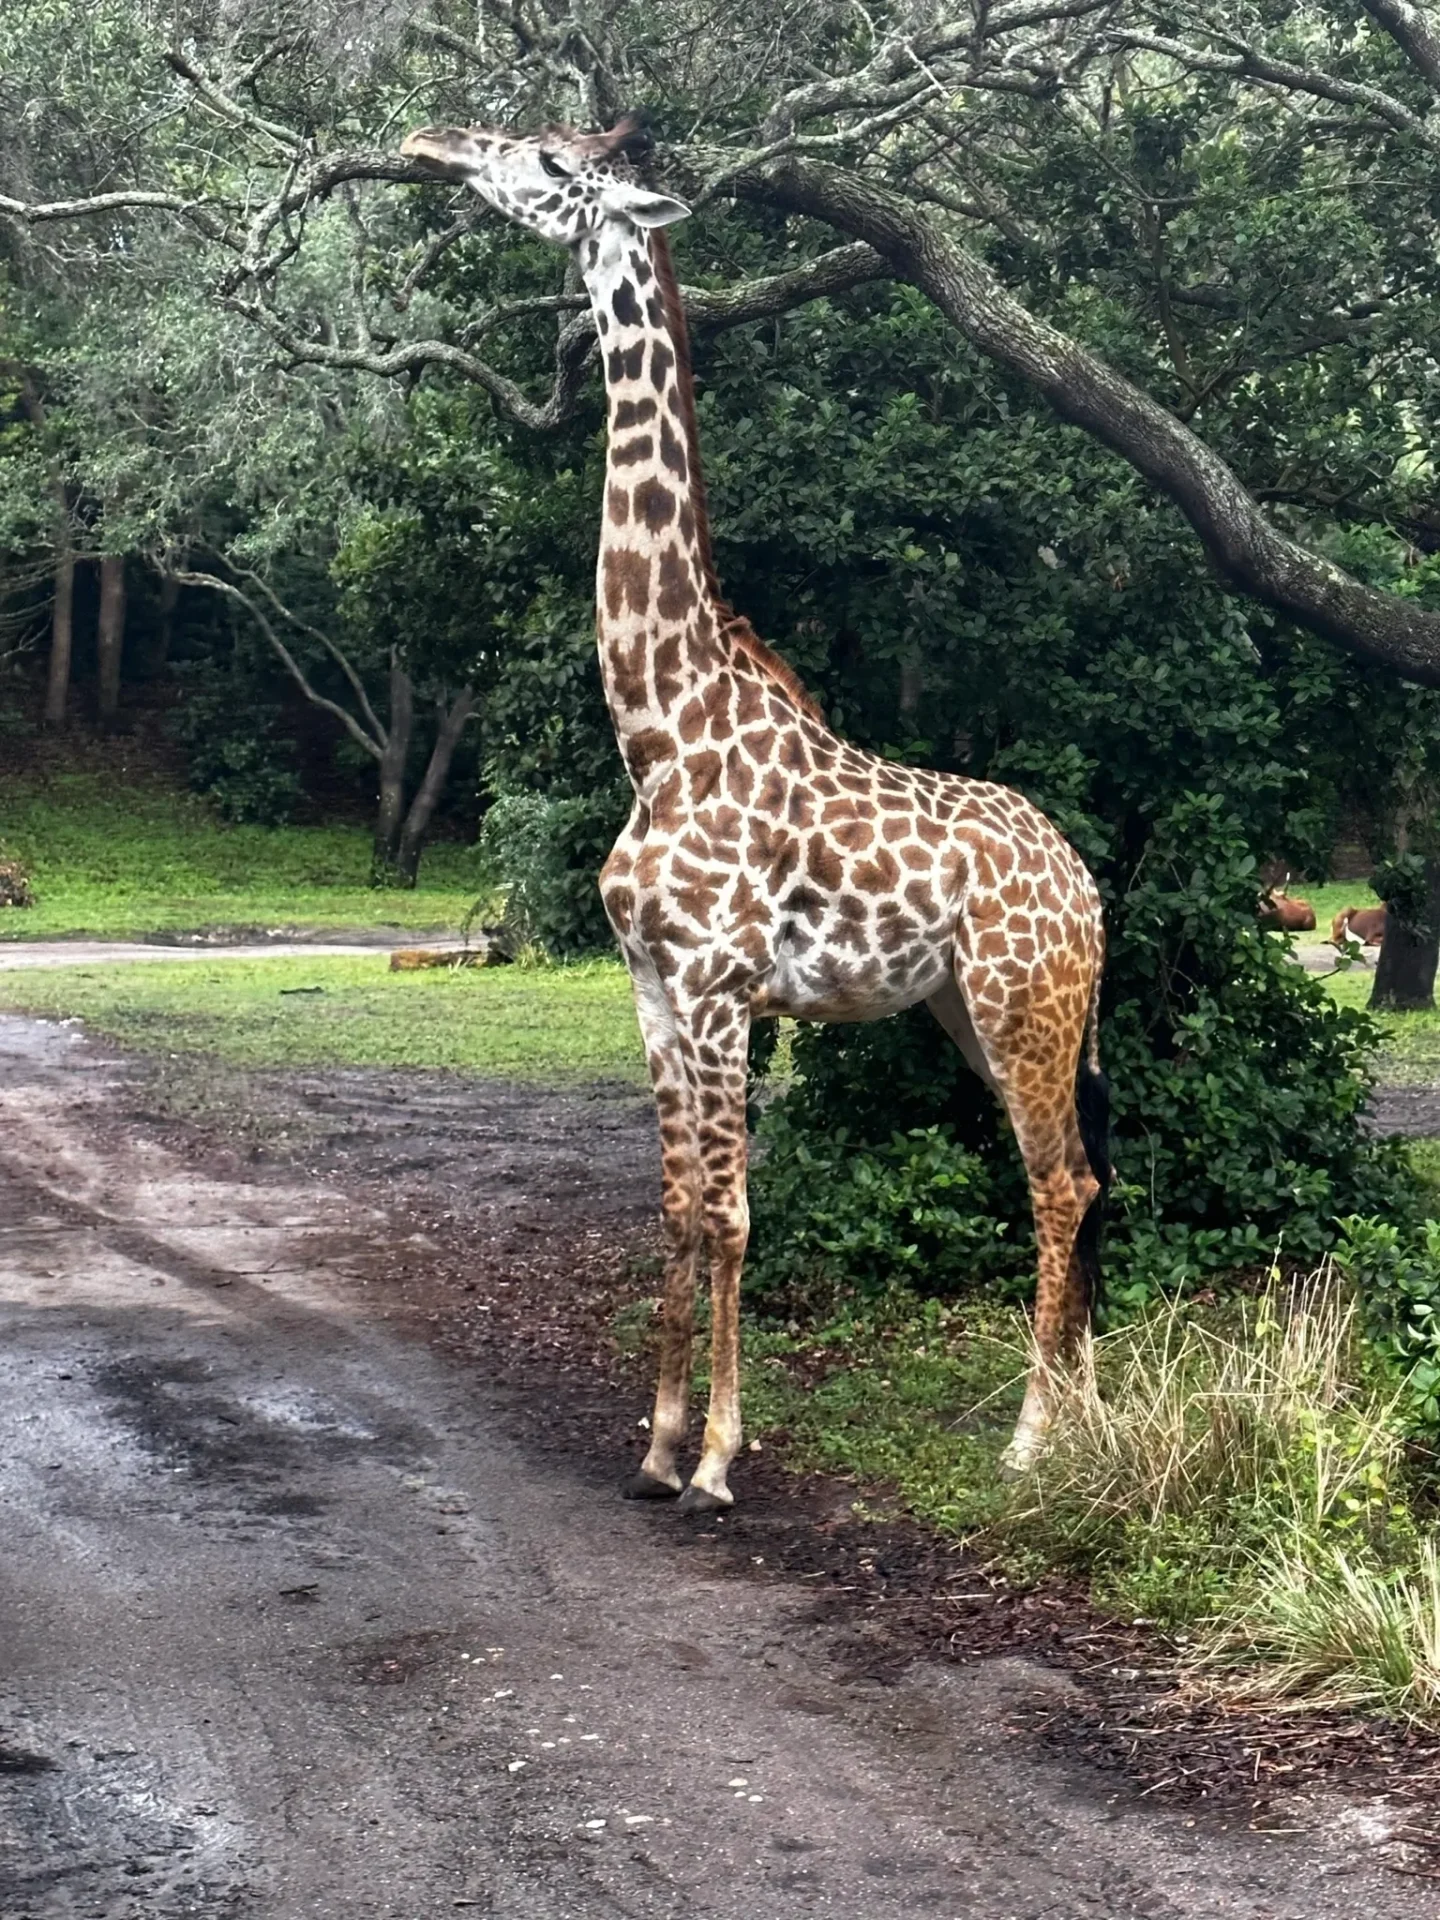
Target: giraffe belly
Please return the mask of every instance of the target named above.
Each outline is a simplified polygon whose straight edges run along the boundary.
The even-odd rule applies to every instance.
[[[862,1022],[884,1018],[928,998],[951,978],[952,950],[949,940],[908,944],[893,954],[857,954],[827,946],[820,940],[802,954],[782,942],[774,963],[752,1000],[752,1013],[831,1022]]]

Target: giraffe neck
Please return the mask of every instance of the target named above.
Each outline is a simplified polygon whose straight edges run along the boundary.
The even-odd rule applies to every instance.
[[[581,247],[581,264],[596,320],[605,372],[608,404],[608,458],[597,576],[598,635],[602,676],[616,734],[637,792],[644,798],[659,766],[675,752],[675,715],[724,671],[731,652],[711,570],[702,485],[692,445],[688,363],[672,335],[649,238],[628,225],[614,221]]]

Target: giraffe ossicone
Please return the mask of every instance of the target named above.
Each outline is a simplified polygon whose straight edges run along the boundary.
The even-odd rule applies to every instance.
[[[884,1017],[923,1000],[1006,1108],[1027,1170],[1037,1235],[1036,1361],[1004,1466],[1023,1472],[1044,1448],[1054,1373],[1085,1328],[1098,1279],[1098,1228],[1108,1169],[1107,1087],[1098,1064],[1097,1001],[1105,947],[1099,894],[1081,859],[1035,806],[1004,786],[887,762],[836,737],[791,670],[723,600],[713,566],[684,313],[663,230],[688,210],[639,178],[649,142],[633,116],[605,134],[429,128],[410,134],[401,151],[443,177],[465,183],[516,223],[573,250],[593,306],[608,395],[608,456],[597,577],[598,642],[606,699],[635,795],[630,820],[601,872],[602,898],[631,976],[659,1120],[666,1261],[659,1382],[647,1457],[627,1491],[636,1498],[682,1493],[679,1457],[688,1421],[695,1290],[702,1251],[709,1253],[713,1367],[702,1453],[680,1503],[693,1511],[729,1505],[728,1470],[740,1446],[739,1287],[748,1234],[745,1101],[748,1034],[753,1018],[853,1021]]]

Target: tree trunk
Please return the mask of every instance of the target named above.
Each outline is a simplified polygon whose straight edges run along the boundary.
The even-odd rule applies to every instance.
[[[401,879],[398,866],[400,837],[405,815],[404,776],[413,729],[413,685],[407,673],[393,654],[390,663],[388,732],[379,766],[379,802],[372,863],[371,884],[378,887],[408,884]]]
[[[1434,1011],[1434,986],[1440,954],[1440,857],[1427,858],[1424,868],[1424,919],[1421,925],[1402,918],[1387,901],[1386,927],[1369,1004],[1373,1011]]]
[[[125,622],[125,580],[123,556],[106,555],[100,561],[100,592],[97,634],[98,682],[98,715],[103,728],[114,724],[118,709]]]
[[[70,682],[73,649],[74,555],[68,539],[68,525],[57,526],[57,552],[51,637],[44,717],[47,727],[62,728],[65,723]]]
[[[463,689],[447,711],[443,701],[439,702],[437,735],[425,773],[410,806],[399,837],[396,870],[400,884],[413,888],[417,882],[419,864],[436,806],[443,791],[457,746],[475,707],[475,693],[468,687]]]
[[[153,653],[150,663],[151,671],[162,672],[168,662],[174,635],[175,615],[179,599],[180,583],[169,573],[161,576],[158,605],[158,618]]]
[[[46,726],[60,729],[65,724],[73,657],[73,616],[75,557],[71,538],[70,505],[63,479],[58,474],[52,475],[51,488],[55,509],[55,587],[44,718]],[[48,424],[47,410],[32,377],[27,372],[21,376],[19,392],[22,407],[39,435],[44,435]]]

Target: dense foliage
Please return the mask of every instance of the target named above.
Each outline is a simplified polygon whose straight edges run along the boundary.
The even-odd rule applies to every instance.
[[[1363,1320],[1368,1337],[1390,1369],[1403,1378],[1402,1410],[1414,1427],[1433,1436],[1440,1428],[1440,1222],[1388,1219],[1373,1216],[1346,1219],[1335,1261],[1355,1285],[1363,1303]]]

